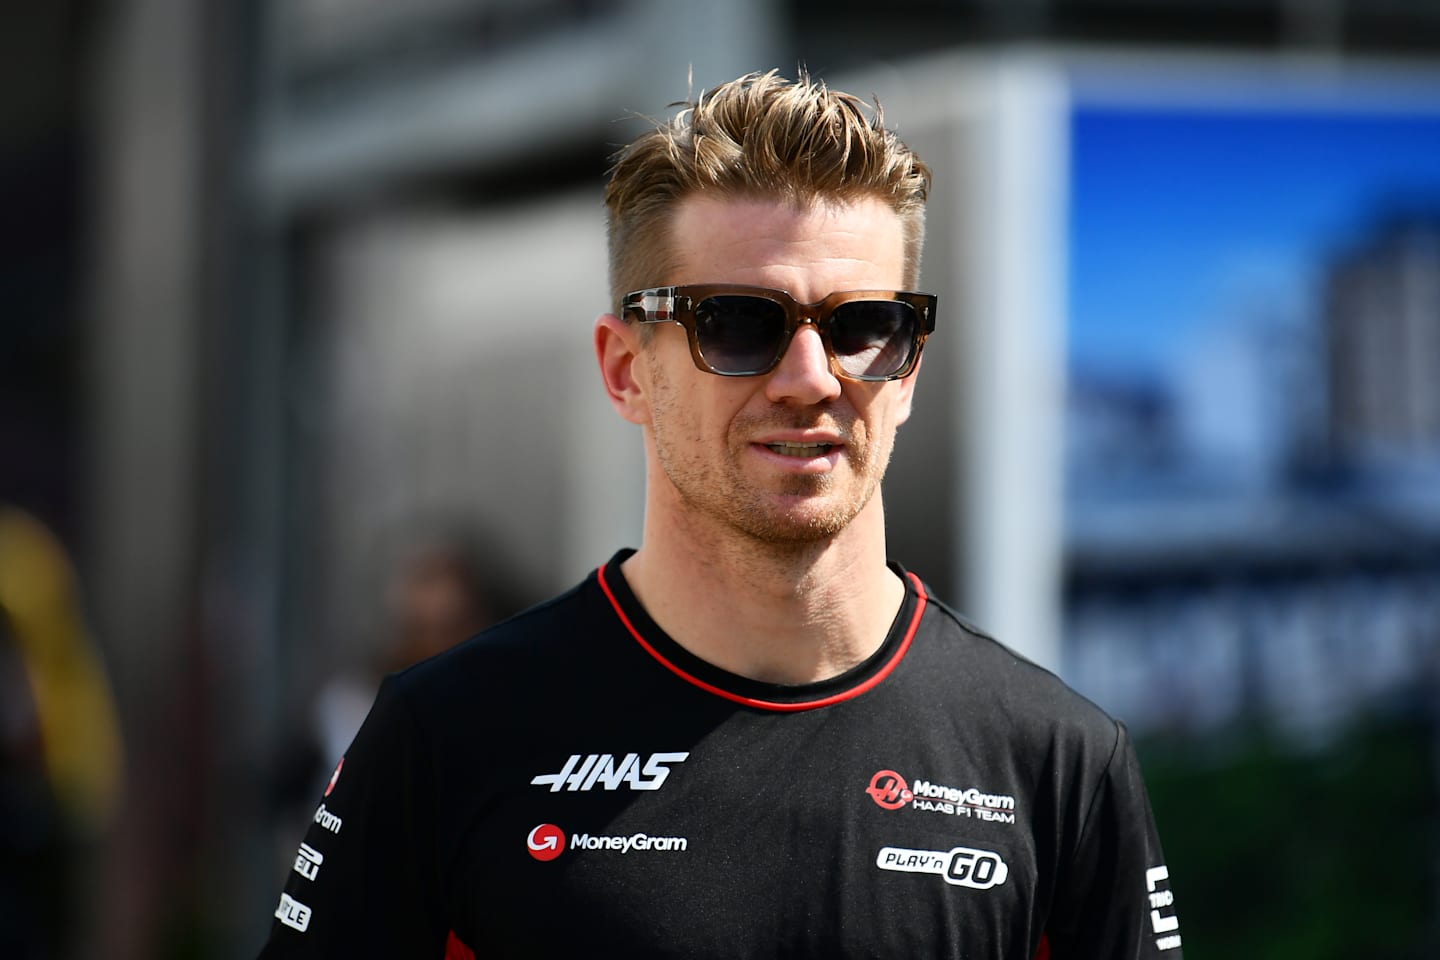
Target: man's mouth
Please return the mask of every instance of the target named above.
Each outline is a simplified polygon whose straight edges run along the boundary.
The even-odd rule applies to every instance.
[[[816,443],[777,442],[764,444],[768,449],[782,456],[801,458],[814,458],[824,456],[833,448],[833,444]]]

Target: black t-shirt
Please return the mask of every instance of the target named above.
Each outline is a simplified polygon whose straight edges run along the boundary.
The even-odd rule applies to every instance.
[[[322,798],[290,873],[263,956],[564,957],[591,955],[734,957],[1179,958],[1172,892],[1142,781],[1125,729],[1052,675],[975,630],[904,570],[907,597],[881,650],[845,675],[814,684],[781,687],[735,676],[692,656],[658,629],[620,575],[624,552],[565,594],[389,679]]]

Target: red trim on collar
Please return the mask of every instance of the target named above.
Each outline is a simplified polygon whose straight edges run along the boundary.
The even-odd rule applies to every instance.
[[[601,565],[597,571],[598,582],[616,614],[630,635],[660,664],[685,681],[707,692],[745,706],[779,712],[796,712],[828,706],[856,697],[872,689],[885,679],[905,656],[917,630],[928,599],[923,583],[916,575],[907,571],[906,576],[916,591],[917,601],[912,617],[896,650],[889,660],[870,677],[853,688],[818,700],[791,703],[775,702],[739,695],[709,683],[689,673],[665,657],[648,642],[643,637],[625,613],[606,580],[606,565]]]

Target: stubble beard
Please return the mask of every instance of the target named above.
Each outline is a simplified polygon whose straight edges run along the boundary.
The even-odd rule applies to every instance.
[[[747,441],[737,441],[728,446],[725,458],[707,464],[703,456],[685,456],[669,438],[666,429],[657,426],[655,440],[657,456],[661,468],[691,517],[708,519],[755,542],[773,548],[805,550],[830,540],[844,530],[866,507],[879,488],[889,452],[873,459],[870,441],[850,427],[842,431],[846,438],[845,457],[854,482],[846,492],[834,473],[786,476],[777,487],[757,489],[755,478],[741,468],[742,459],[750,455]],[[755,436],[758,427],[782,425],[780,418],[756,419],[736,422],[735,436]],[[790,428],[812,425],[817,418],[812,415],[809,424],[796,423],[794,417],[782,424]]]
[[[870,435],[865,421],[833,405],[788,410],[778,407],[761,414],[741,414],[729,423],[723,456],[708,448],[702,426],[689,415],[695,399],[683,395],[660,364],[652,365],[652,437],[656,460],[684,510],[684,521],[702,548],[719,548],[726,531],[773,550],[797,553],[812,551],[844,531],[878,493],[893,447],[893,437]],[[749,439],[781,431],[817,428],[836,433],[845,443],[839,472],[787,475],[766,489],[741,465],[753,455]]]

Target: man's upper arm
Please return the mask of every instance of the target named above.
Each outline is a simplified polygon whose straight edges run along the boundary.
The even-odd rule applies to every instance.
[[[1065,889],[1058,891],[1052,926],[1047,931],[1054,960],[1140,958],[1147,960],[1178,960],[1181,956],[1179,927],[1170,879],[1147,794],[1133,747],[1123,725],[1117,725],[1117,741],[1094,797],[1076,852],[1066,874]]]
[[[394,680],[387,682],[321,798],[287,876],[262,958],[338,956],[383,956],[444,957],[448,927],[442,913],[436,858],[436,811],[432,757]]]

